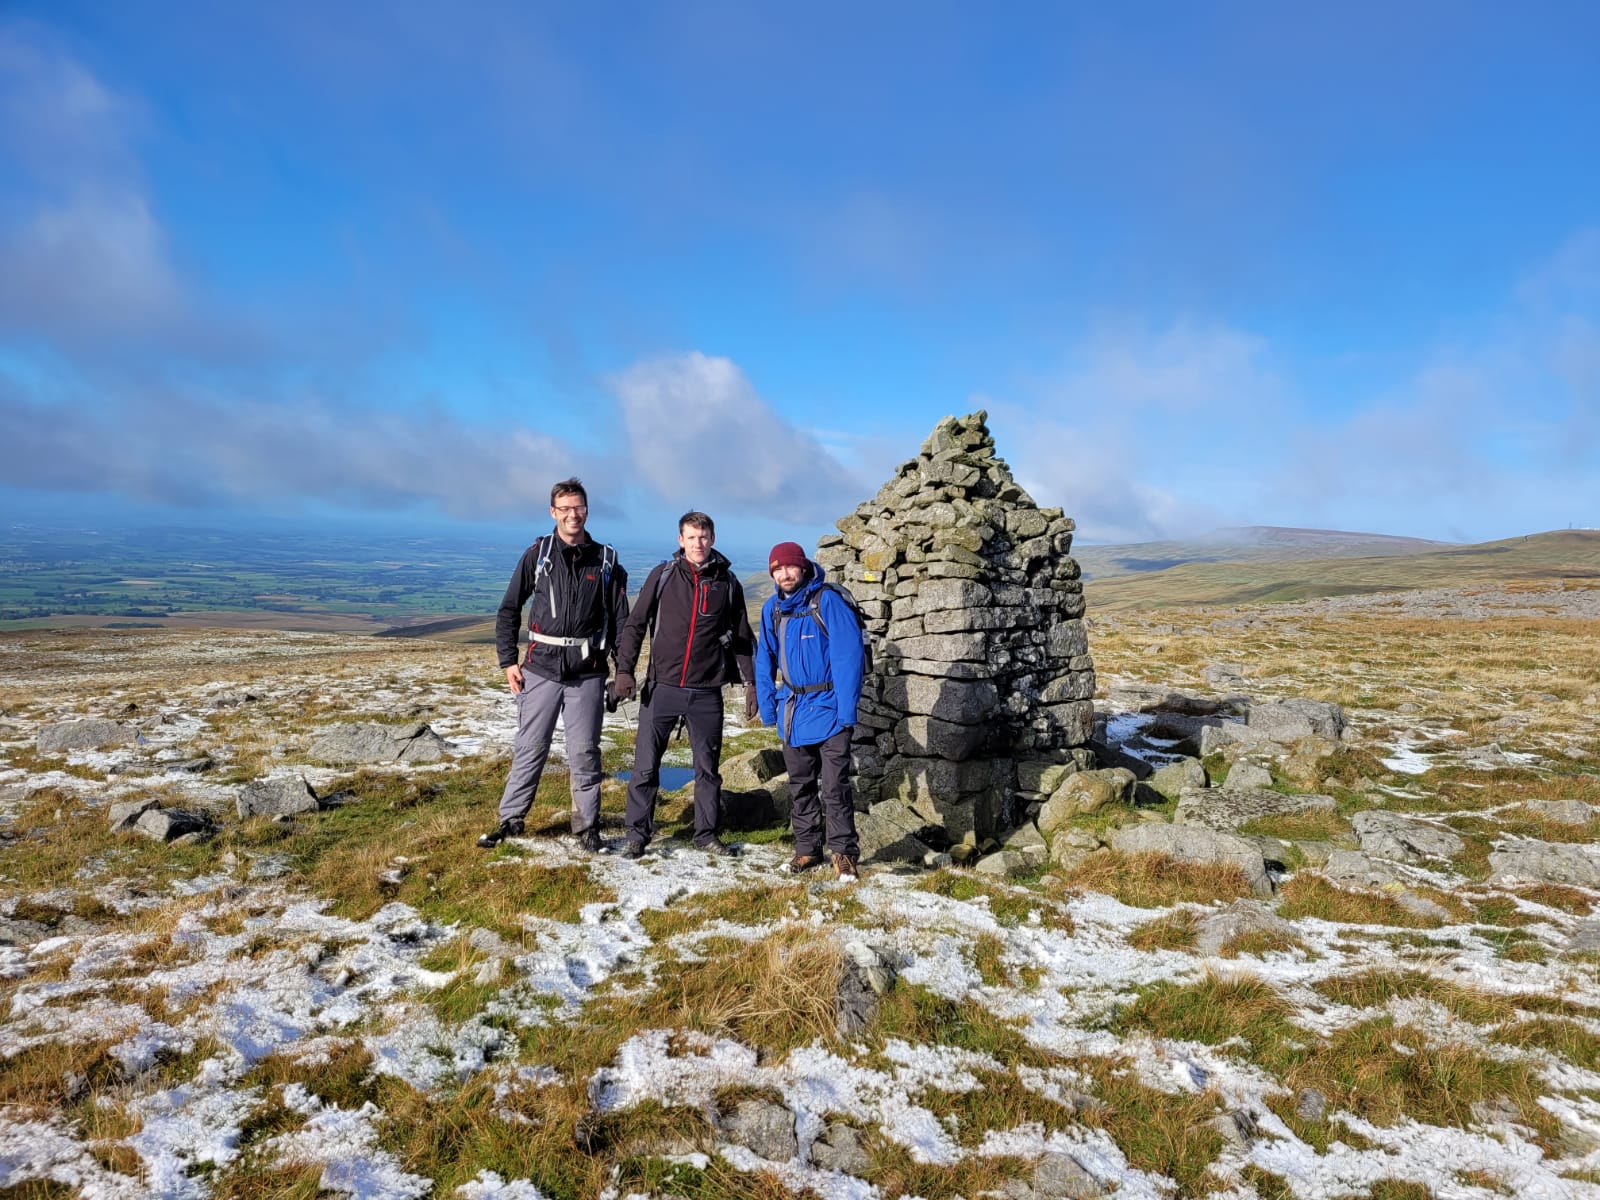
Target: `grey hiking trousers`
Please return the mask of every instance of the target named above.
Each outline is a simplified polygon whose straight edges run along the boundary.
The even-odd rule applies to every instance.
[[[511,766],[499,806],[498,819],[524,818],[531,807],[546,763],[558,717],[562,720],[573,810],[572,831],[579,834],[599,823],[601,770],[599,742],[603,713],[605,678],[599,674],[568,683],[544,679],[524,670],[523,689],[516,697],[518,721]]]

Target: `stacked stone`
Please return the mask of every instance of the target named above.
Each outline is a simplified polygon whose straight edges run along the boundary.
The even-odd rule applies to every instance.
[[[820,538],[815,560],[858,598],[872,636],[875,662],[864,688],[854,747],[858,804],[895,800],[910,805],[923,821],[943,827],[952,842],[989,836],[1021,816],[1019,803],[1039,798],[1044,783],[1093,763],[1085,745],[1092,734],[1094,677],[1083,618],[1084,602],[1078,567],[1069,554],[1074,522],[1059,509],[1039,509],[996,454],[983,411],[939,421],[915,458],[903,463],[876,496],[836,523],[840,532]]]

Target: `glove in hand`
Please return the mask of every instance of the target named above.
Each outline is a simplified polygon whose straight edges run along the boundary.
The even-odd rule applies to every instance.
[[[747,721],[756,721],[759,715],[759,709],[756,685],[748,682],[744,685],[745,703],[745,717]]]

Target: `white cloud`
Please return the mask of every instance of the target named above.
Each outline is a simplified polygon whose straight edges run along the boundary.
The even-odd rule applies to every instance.
[[[595,486],[598,508],[616,484],[611,465],[578,454],[560,440],[529,431],[470,424],[440,410],[379,411],[336,407],[317,400],[272,404],[234,397],[162,392],[112,407],[80,400],[50,404],[30,399],[18,383],[0,372],[0,473],[11,486],[125,496],[136,500],[190,507],[217,505],[289,507],[318,502],[370,511],[425,506],[459,519],[544,518],[550,482],[577,472]]]
[[[698,507],[718,516],[721,508],[733,515],[815,522],[830,520],[857,503],[864,488],[812,435],[795,427],[760,396],[739,367],[729,359],[692,352],[643,361],[614,376],[609,384],[620,405],[633,469],[653,490],[670,503]]]

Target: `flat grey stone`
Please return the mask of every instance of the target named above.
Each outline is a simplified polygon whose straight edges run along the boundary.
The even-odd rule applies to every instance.
[[[1203,955],[1216,955],[1226,942],[1245,934],[1263,932],[1293,934],[1293,926],[1258,900],[1240,899],[1221,909],[1206,914],[1196,922],[1196,953]]]
[[[1224,785],[1232,790],[1243,789],[1269,789],[1273,782],[1271,771],[1264,765],[1246,760],[1241,760],[1233,765],[1230,769]]]
[[[422,763],[439,761],[445,756],[446,743],[423,722],[394,726],[375,724],[342,724],[325,729],[306,753],[315,761],[340,765],[395,762]]]
[[[1522,806],[1535,816],[1559,823],[1577,826],[1587,825],[1593,820],[1596,812],[1595,807],[1578,800],[1536,800],[1527,802]]]
[[[1426,821],[1379,810],[1369,810],[1355,814],[1351,823],[1362,851],[1370,856],[1411,863],[1419,863],[1432,859],[1449,859],[1462,852],[1466,845],[1461,838],[1449,830]]]
[[[1034,856],[1015,851],[1004,850],[980,858],[973,868],[978,873],[997,877],[1006,878],[1024,875],[1037,868],[1039,861]]]
[[[37,753],[48,755],[55,755],[77,750],[89,750],[135,743],[139,736],[136,727],[120,722],[102,719],[85,719],[64,721],[43,726],[38,732],[36,740]]]
[[[1250,887],[1257,896],[1268,897],[1273,893],[1263,857],[1258,848],[1244,839],[1202,827],[1149,823],[1119,830],[1113,836],[1111,844],[1114,849],[1126,853],[1162,853],[1180,861],[1200,864],[1235,865],[1241,868]]]
[[[1334,811],[1338,804],[1332,797],[1318,794],[1289,795],[1263,788],[1236,788],[1231,776],[1221,788],[1183,789],[1173,818],[1174,824],[1205,827],[1223,832],[1232,832],[1251,821],[1270,816],[1313,811]]]
[[[1031,1182],[1034,1196],[1042,1200],[1095,1200],[1106,1194],[1103,1188],[1072,1156],[1062,1153],[1046,1154],[1036,1165]]]
[[[1376,861],[1360,851],[1336,850],[1329,854],[1321,869],[1323,874],[1330,880],[1338,884],[1368,887],[1375,887],[1397,882],[1403,882],[1404,875],[1388,861]]]
[[[1600,889],[1600,860],[1583,846],[1561,843],[1547,843],[1529,839],[1516,841],[1490,853],[1491,882],[1522,880],[1547,882]]]

